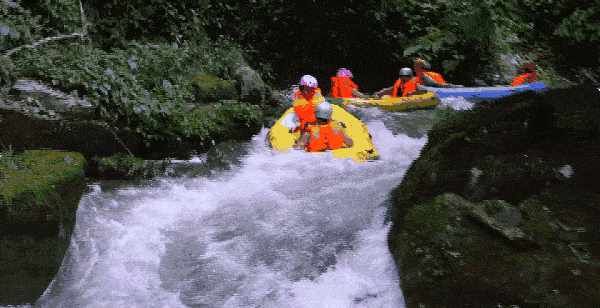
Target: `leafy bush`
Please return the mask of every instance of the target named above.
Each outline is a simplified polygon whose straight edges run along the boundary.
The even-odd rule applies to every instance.
[[[25,44],[30,42],[39,36],[42,29],[40,22],[40,17],[34,15],[28,10],[22,7],[17,1],[9,0],[2,0],[0,3],[0,52]]]
[[[207,17],[204,12],[209,5],[210,0],[190,1],[143,0],[87,0],[85,4],[85,9],[92,26],[90,30],[92,36],[92,40],[107,48],[114,46],[124,47],[131,41],[168,41],[172,42],[193,41],[206,41],[203,27]]]
[[[216,122],[208,125],[198,116],[198,112],[188,112],[196,99],[192,83],[192,77],[198,74],[209,74],[226,78],[230,75],[228,67],[240,59],[239,50],[213,44],[206,46],[187,44],[180,46],[164,44],[130,44],[127,49],[114,49],[110,53],[90,46],[73,43],[66,46],[62,45],[36,50],[23,51],[20,57],[16,60],[19,75],[42,79],[68,91],[75,90],[96,104],[98,115],[102,118],[119,127],[124,127],[141,134],[149,141],[172,139],[182,136],[204,140],[212,133],[219,133],[219,128],[209,127],[230,116],[238,116],[237,112],[252,112],[238,104],[213,110],[207,118]]]
[[[202,102],[210,101],[214,101],[220,99],[234,99],[238,96],[234,81],[224,80],[215,76],[207,74],[201,74],[193,77],[192,80],[195,90],[195,94],[196,98]]]
[[[234,101],[224,101],[214,105],[205,107],[197,108],[188,113],[180,113],[174,119],[178,124],[178,128],[182,136],[198,138],[203,142],[230,137],[244,136],[260,127],[263,115],[262,112],[258,106],[241,103]]]
[[[23,6],[27,7],[33,15],[37,16],[42,27],[41,30],[44,36],[49,36],[59,34],[78,32],[82,30],[82,23],[79,2],[79,0],[43,0],[33,1],[21,0]]]

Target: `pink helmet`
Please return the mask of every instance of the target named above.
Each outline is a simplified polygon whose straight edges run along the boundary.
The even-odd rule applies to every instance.
[[[352,72],[349,69],[345,68],[339,68],[337,72],[337,77],[348,77],[352,78],[353,76]]]
[[[300,80],[300,85],[305,86],[311,87],[312,88],[316,88],[318,87],[318,83],[316,78],[310,75],[303,75]]]

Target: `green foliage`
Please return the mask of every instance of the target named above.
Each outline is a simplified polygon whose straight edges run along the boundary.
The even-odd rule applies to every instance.
[[[100,43],[103,47],[116,46],[126,46],[131,40],[142,41],[171,41],[175,42],[192,41],[202,41],[206,39],[203,28],[208,17],[205,13],[210,1],[206,0],[191,1],[141,0],[131,0],[127,1],[117,0],[90,0],[85,2],[85,8],[92,25],[91,32],[93,41]]]
[[[398,1],[395,7],[388,6],[391,11],[401,16],[409,33],[408,37],[413,37],[403,49],[402,57],[422,57],[432,61],[434,65],[447,74],[451,74],[457,71],[468,71],[475,67],[489,62],[499,47],[497,42],[500,42],[498,35],[500,31],[497,21],[498,17],[497,11],[493,0],[481,1],[455,1],[437,1],[425,3],[418,1]]]
[[[169,162],[168,160],[160,161],[145,161],[140,158],[121,153],[119,153],[109,157],[93,158],[96,162],[98,175],[102,178],[125,178],[129,179],[134,178],[149,178],[159,176],[164,174],[165,169]]]
[[[42,29],[40,22],[40,17],[34,15],[28,10],[22,7],[18,1],[0,1],[0,52],[25,44],[30,42],[39,36]]]
[[[79,2],[78,0],[40,0],[35,2],[27,1],[22,1],[24,6],[27,6],[31,11],[33,15],[37,15],[42,26],[42,31],[45,36],[52,35],[77,32],[81,31],[82,27],[82,23]]]
[[[584,9],[577,9],[570,15],[562,20],[556,29],[554,34],[565,40],[570,41],[573,43],[600,43],[600,8],[598,8],[599,2],[597,6]]]
[[[220,123],[238,116],[238,112],[250,112],[253,118],[257,111],[239,104],[232,104],[225,107],[216,107],[216,113],[206,116],[215,122],[209,124],[198,119],[198,112],[188,112],[196,100],[193,83],[193,76],[202,75],[220,76],[227,78],[230,74],[228,68],[241,58],[238,49],[230,49],[231,44],[200,46],[185,43],[181,46],[162,44],[130,44],[127,49],[114,49],[110,53],[90,46],[74,43],[66,46],[62,45],[36,50],[25,50],[16,62],[20,75],[46,80],[66,90],[76,90],[95,104],[100,117],[119,127],[124,127],[141,134],[149,141],[157,141],[177,138],[183,136],[206,141],[221,133]],[[221,84],[227,84],[228,95],[224,97],[211,96],[212,101],[202,101],[209,104],[223,98],[232,98],[233,83],[228,80],[219,79]],[[243,124],[256,119],[241,118]]]
[[[204,141],[208,141],[220,138],[242,136],[259,127],[261,123],[263,115],[259,107],[234,101],[225,101],[206,107],[197,108],[188,113],[180,114],[176,119],[181,134],[186,137],[194,137]]]
[[[237,91],[234,82],[229,80],[224,80],[213,75],[206,74],[202,74],[193,77],[192,82],[196,91],[196,97],[199,101],[203,102],[207,102],[214,101],[218,99],[234,99],[237,95]]]

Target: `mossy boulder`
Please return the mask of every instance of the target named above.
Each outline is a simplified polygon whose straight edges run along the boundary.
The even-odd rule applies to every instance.
[[[0,267],[0,304],[17,304],[30,303],[36,300],[46,288],[58,270],[70,239],[70,235],[75,222],[75,216],[78,204],[85,187],[84,176],[85,159],[80,153],[43,150],[32,150],[17,154],[10,152],[2,152],[0,159],[0,264],[9,265]]]
[[[568,89],[552,90],[542,94],[526,93],[494,102],[482,102],[472,110],[451,114],[433,127],[422,153],[409,169],[402,183],[394,192],[390,216],[393,223],[389,238],[390,249],[398,265],[407,307],[495,307],[515,305],[522,307],[592,307],[600,301],[600,188],[597,184],[597,176],[600,172],[600,126],[597,120],[600,116],[600,93],[595,88],[582,86]]]
[[[213,75],[207,74],[200,74],[193,77],[192,81],[195,91],[195,96],[198,102],[205,103],[215,102],[218,100],[237,99],[239,96],[235,86],[235,82],[230,80],[225,80]]]
[[[240,92],[240,96],[241,100],[256,104],[266,104],[270,99],[271,93],[271,89],[263,80],[259,73],[244,62],[239,62],[230,68],[233,72],[234,78],[237,82]]]
[[[3,225],[20,224],[37,224],[56,221],[64,214],[59,207],[54,208],[56,201],[60,201],[61,197],[59,193],[60,188],[76,183],[82,183],[84,176],[85,160],[81,154],[74,152],[68,152],[41,150],[30,150],[18,155],[3,154],[10,157],[3,157],[0,167],[0,211],[2,215]]]
[[[145,160],[141,158],[121,153],[120,153],[107,157],[95,157],[92,161],[91,175],[97,178],[108,179],[145,179],[152,178],[164,175],[169,165],[169,160]]]

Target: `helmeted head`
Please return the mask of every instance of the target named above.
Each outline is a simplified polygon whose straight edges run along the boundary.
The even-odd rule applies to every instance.
[[[316,78],[310,75],[303,75],[300,80],[300,85],[303,86],[311,88],[316,88],[318,87],[318,83]]]
[[[420,58],[416,58],[414,61],[414,66],[415,70],[419,69],[430,70],[431,68],[431,64],[430,66],[429,62],[424,59]]]
[[[318,85],[316,78],[310,75],[305,75],[301,77],[300,82],[300,86],[299,88],[302,95],[305,99],[310,100],[312,99],[316,92]]]
[[[353,76],[352,72],[349,69],[345,68],[338,68],[336,76],[339,77],[347,77],[352,78]]]
[[[321,104],[317,105],[315,113],[316,118],[319,119],[324,120],[328,120],[332,117],[331,116],[333,110],[331,105],[327,102],[322,102]]]
[[[400,77],[412,78],[413,76],[413,72],[411,68],[405,67],[400,69],[399,74]]]

